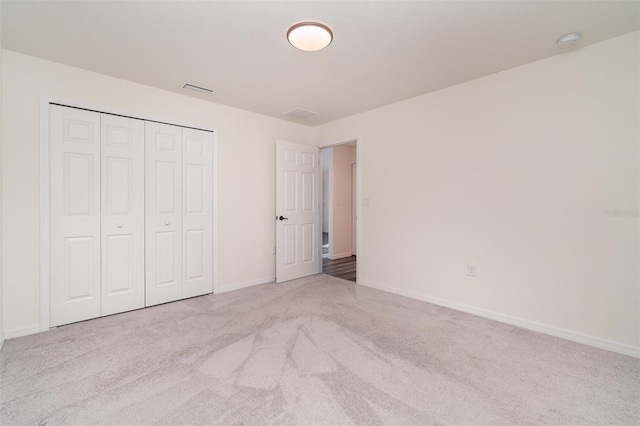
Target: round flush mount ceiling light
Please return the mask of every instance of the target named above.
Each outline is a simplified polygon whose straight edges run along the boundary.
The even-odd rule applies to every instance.
[[[570,48],[576,45],[579,41],[581,37],[581,33],[577,32],[573,32],[564,35],[560,37],[557,41],[558,47],[562,49]]]
[[[315,22],[302,22],[291,26],[287,32],[287,40],[295,47],[304,51],[317,51],[326,47],[332,42],[333,34],[331,30],[325,25]]]

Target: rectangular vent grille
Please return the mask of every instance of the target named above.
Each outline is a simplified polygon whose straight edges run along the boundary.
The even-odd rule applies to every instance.
[[[295,119],[302,119],[317,115],[319,115],[317,113],[303,108],[297,107],[282,114],[285,116]]]
[[[187,83],[182,86],[183,89],[196,92],[199,93],[209,95],[213,93],[213,90],[197,86],[190,84]]]

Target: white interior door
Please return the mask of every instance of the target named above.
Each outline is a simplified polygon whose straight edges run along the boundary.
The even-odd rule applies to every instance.
[[[101,162],[102,232],[101,236],[102,246],[102,315],[108,315],[144,307],[145,290],[144,275],[144,121],[101,113]]]
[[[320,177],[319,162],[319,149],[315,147],[278,140],[276,147],[276,282],[282,282],[318,273],[320,269],[318,246],[318,239],[320,235],[319,182]]]
[[[50,277],[50,289],[51,327],[101,316],[100,257],[100,114],[83,110],[51,105],[50,110]]]
[[[145,189],[146,209],[145,214],[146,248],[145,252],[146,264],[146,307],[183,298],[182,249],[182,128],[175,126],[145,121],[145,176]]]
[[[353,163],[352,166],[352,253],[355,257],[357,254],[357,248],[356,244],[357,240],[357,163]]]
[[[213,136],[212,132],[183,128],[182,133],[183,150],[182,161],[183,219],[183,298],[192,297],[213,292],[213,250],[212,243],[213,207],[212,196]]]

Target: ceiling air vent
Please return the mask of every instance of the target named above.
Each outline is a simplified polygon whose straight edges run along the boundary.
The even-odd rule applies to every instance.
[[[185,90],[193,91],[202,94],[209,95],[213,93],[213,90],[197,86],[190,84],[186,83],[181,87]]]
[[[313,116],[318,115],[318,113],[302,108],[299,107],[292,109],[282,114],[285,116],[294,119],[304,119]]]

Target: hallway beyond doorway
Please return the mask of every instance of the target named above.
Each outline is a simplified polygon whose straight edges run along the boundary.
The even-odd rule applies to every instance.
[[[328,258],[323,258],[323,273],[334,277],[356,282],[356,255],[335,260],[332,260]]]

